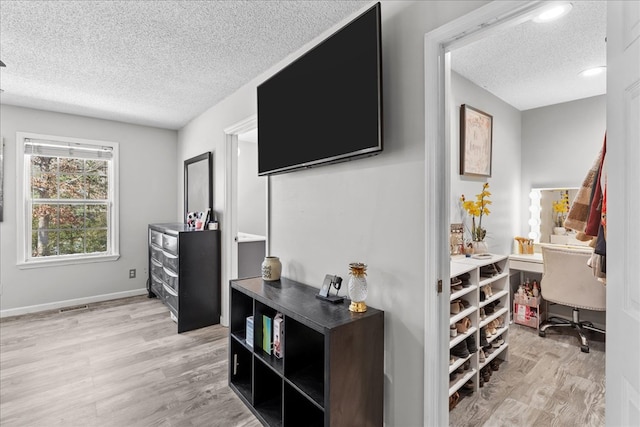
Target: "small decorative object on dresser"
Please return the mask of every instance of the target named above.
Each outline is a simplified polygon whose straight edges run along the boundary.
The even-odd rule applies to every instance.
[[[278,257],[274,256],[266,256],[262,264],[262,276],[263,280],[268,281],[276,281],[280,280],[282,265]]]
[[[358,262],[349,264],[350,272],[350,277],[348,285],[348,290],[351,301],[349,308],[350,311],[359,313],[367,311],[367,307],[365,302],[368,292],[368,288],[366,278],[366,271],[367,265],[363,263]]]

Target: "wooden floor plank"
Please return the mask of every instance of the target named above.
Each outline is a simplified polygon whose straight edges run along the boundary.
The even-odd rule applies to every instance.
[[[228,329],[217,325],[177,335],[177,325],[171,321],[166,307],[157,300],[144,297],[136,297],[88,305],[88,309],[59,313],[51,312],[0,319],[0,423],[3,427],[48,426],[244,426],[253,427],[259,425],[256,419],[227,385],[227,351]]]
[[[501,363],[498,371],[493,372],[489,381],[476,393],[462,398],[457,406],[449,413],[451,426],[478,426],[491,427],[514,426],[604,426],[605,378],[604,338],[595,333],[590,341],[591,353],[582,353],[576,335],[570,330],[558,332],[548,330],[546,339],[539,337],[535,329],[512,324],[509,331],[509,361]]]
[[[4,427],[79,426],[97,427],[148,426],[169,427],[214,426],[259,427],[260,423],[229,388],[227,383],[228,329],[217,325],[179,334],[165,306],[157,300],[143,296],[89,305],[87,309],[62,313],[50,312],[0,319],[0,424]],[[564,333],[548,332],[546,338],[540,338],[534,329],[512,324],[509,334],[509,361],[503,363],[479,392],[463,398],[450,413],[451,426],[604,426],[604,340],[595,334],[589,355],[580,352],[579,342],[571,332]]]

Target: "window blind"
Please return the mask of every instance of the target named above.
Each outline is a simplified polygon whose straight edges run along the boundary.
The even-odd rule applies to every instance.
[[[113,158],[113,148],[108,146],[66,142],[62,141],[55,141],[25,138],[24,145],[25,154],[52,157],[65,157],[89,159],[109,160]]]

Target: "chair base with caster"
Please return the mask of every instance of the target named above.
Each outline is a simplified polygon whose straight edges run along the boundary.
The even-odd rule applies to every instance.
[[[585,335],[585,331],[593,331],[605,334],[604,330],[595,327],[591,322],[579,320],[579,308],[573,308],[572,321],[557,317],[551,317],[540,327],[539,334],[540,337],[546,337],[546,329],[554,327],[570,327],[577,330],[581,344],[581,351],[585,353],[589,353],[589,346],[588,341]]]

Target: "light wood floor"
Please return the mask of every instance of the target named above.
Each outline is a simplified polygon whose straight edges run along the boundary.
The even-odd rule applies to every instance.
[[[169,318],[167,309],[157,300],[144,296],[90,305],[88,310],[63,313],[53,312],[0,319],[0,426],[7,427],[81,426],[86,427],[118,426],[229,426],[256,427],[261,425],[227,386],[227,329],[218,325],[180,334],[176,334],[176,325]],[[546,339],[540,338],[534,329],[513,324],[510,333],[510,357],[479,392],[464,398],[450,413],[451,426],[604,426],[604,340],[596,335],[591,341],[591,354],[580,353],[578,340],[571,334],[564,335],[548,330]]]
[[[603,335],[596,333],[589,335],[590,353],[582,353],[577,335],[570,330],[562,329],[548,329],[545,338],[539,337],[535,329],[519,325],[511,324],[509,332],[509,360],[499,365],[499,371],[494,371],[490,379],[479,392],[463,398],[450,413],[450,426],[481,426],[485,427],[502,426],[533,426],[584,427],[605,425],[605,344]]]
[[[256,427],[261,425],[227,386],[227,329],[217,325],[177,335],[176,324],[170,320],[168,310],[158,300],[136,297],[90,305],[88,310],[63,313],[53,312],[2,319],[0,323],[0,423],[3,427],[96,426],[235,426]]]

